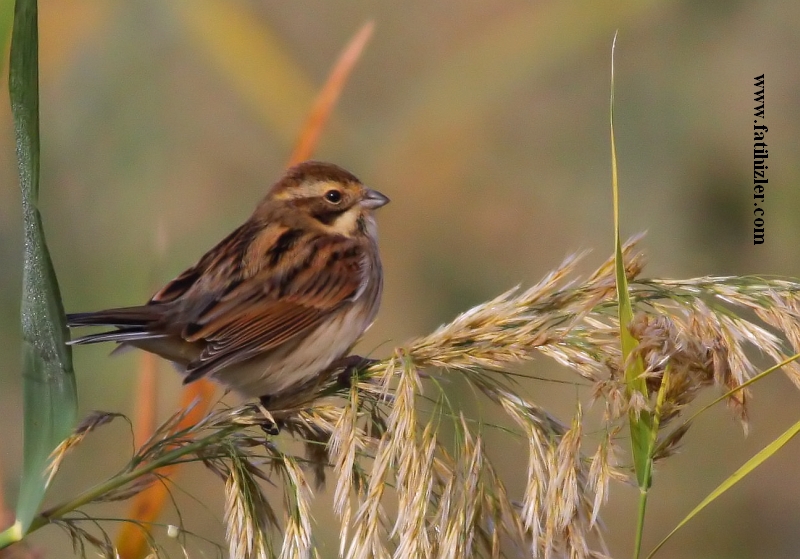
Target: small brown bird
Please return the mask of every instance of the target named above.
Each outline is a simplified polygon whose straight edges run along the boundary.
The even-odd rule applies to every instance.
[[[114,326],[117,330],[89,335],[71,341],[72,345],[111,341],[152,352],[173,362],[185,375],[185,384],[206,376],[247,397],[268,398],[314,378],[342,358],[375,318],[380,302],[383,278],[373,211],[389,202],[388,197],[363,185],[353,174],[333,164],[308,161],[290,168],[270,189],[248,220],[203,256],[200,261],[163,287],[146,305],[67,315],[69,326]]]

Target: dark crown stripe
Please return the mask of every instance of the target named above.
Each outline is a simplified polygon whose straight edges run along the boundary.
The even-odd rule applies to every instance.
[[[287,170],[286,174],[286,178],[299,183],[308,180],[328,181],[337,182],[360,182],[358,178],[348,171],[334,164],[315,161],[306,161],[295,166]]]

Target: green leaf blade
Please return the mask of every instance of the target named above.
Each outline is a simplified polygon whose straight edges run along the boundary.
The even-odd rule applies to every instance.
[[[77,416],[77,393],[70,348],[65,344],[68,337],[65,317],[56,276],[45,240],[41,217],[37,208],[40,162],[38,91],[38,13],[36,0],[17,0],[15,7],[9,73],[9,88],[15,127],[24,225],[24,262],[21,311],[23,344],[22,353],[23,368],[24,450],[22,479],[17,508],[17,522],[23,534],[27,531],[43,499],[46,488],[46,471],[52,451],[71,433]]]
[[[639,343],[628,329],[633,319],[633,311],[626,274],[620,231],[618,171],[614,126],[614,51],[616,44],[616,34],[612,49],[610,110],[610,136],[614,225],[615,263],[615,273],[622,359],[625,370],[625,380],[629,393],[639,392],[647,399],[647,387],[643,376],[644,366],[640,358],[630,358]],[[634,466],[640,490],[646,491],[650,485],[650,469],[649,465],[654,437],[653,428],[653,419],[650,413],[645,412],[637,413],[632,411],[629,415]]]
[[[627,391],[630,396],[637,392],[646,400],[648,395],[642,359],[634,355],[638,342],[629,329],[634,316],[627,278],[620,232],[619,192],[617,158],[614,125],[614,56],[617,35],[612,43],[610,109],[609,120],[612,175],[612,187],[614,226],[615,272],[621,353]],[[633,558],[638,559],[640,554],[648,494],[652,479],[652,458],[657,436],[657,420],[651,412],[631,410],[628,415],[631,441],[631,450],[639,493],[639,499]]]
[[[711,492],[683,519],[675,527],[646,557],[650,559],[678,530],[684,526],[693,518],[715,500],[751,473],[760,465],[775,454],[796,436],[800,433],[800,421],[798,421],[778,437],[753,456]]]

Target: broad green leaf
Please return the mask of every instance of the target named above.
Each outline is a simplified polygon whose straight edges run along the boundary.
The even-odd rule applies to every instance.
[[[10,96],[15,127],[24,223],[24,261],[21,311],[23,344],[24,452],[22,479],[17,509],[17,523],[23,534],[27,531],[42,501],[46,487],[45,471],[51,453],[59,443],[71,433],[77,413],[77,396],[70,349],[64,344],[68,336],[57,280],[45,241],[41,218],[38,208],[40,146],[39,141],[37,0],[16,0],[9,71]]]

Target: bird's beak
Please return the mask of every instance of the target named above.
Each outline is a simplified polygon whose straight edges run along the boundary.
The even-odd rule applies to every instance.
[[[360,203],[362,206],[368,209],[375,209],[383,206],[389,203],[391,201],[388,197],[377,191],[366,187],[364,195]]]

